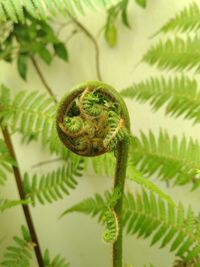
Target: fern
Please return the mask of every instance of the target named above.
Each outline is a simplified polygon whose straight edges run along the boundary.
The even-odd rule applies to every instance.
[[[152,245],[160,241],[162,248],[170,244],[170,250],[174,252],[176,256],[183,258],[187,262],[191,262],[200,256],[200,242],[199,221],[196,221],[193,211],[189,206],[187,213],[180,203],[177,208],[168,204],[168,206],[161,198],[157,198],[152,194],[148,194],[144,191],[142,195],[138,195],[134,197],[130,194],[127,195],[124,202],[124,223],[126,226],[126,230],[128,234],[138,234],[138,237],[146,238],[152,235]]]
[[[2,100],[3,105],[3,109],[0,116],[3,120],[3,123],[9,125],[12,131],[18,131],[23,134],[24,140],[28,141],[32,139],[36,140],[40,138],[43,145],[48,145],[52,153],[60,154],[65,160],[68,156],[68,152],[59,140],[55,127],[55,118],[56,106],[52,98],[48,97],[47,94],[42,94],[37,91],[28,92],[26,91],[19,91],[13,100],[7,101],[8,102]],[[5,88],[1,88],[1,91],[5,91]]]
[[[178,32],[192,32],[190,31],[198,32],[200,29],[200,19],[199,21],[200,13],[200,9],[198,5],[194,2],[188,7],[186,7],[178,13],[175,17],[171,19],[165,24],[161,27],[161,28],[156,34],[161,32],[165,33],[173,31]]]
[[[187,37],[184,39],[177,37],[173,39],[169,39],[166,41],[161,41],[156,45],[150,48],[147,52],[143,57],[143,61],[162,69],[173,69],[178,71],[183,70],[190,70],[192,69],[199,73],[200,69],[200,51],[199,53],[200,40],[198,36],[193,37]]]
[[[47,19],[49,14],[52,15],[61,14],[65,16],[69,14],[74,16],[78,14],[84,14],[86,8],[94,8],[98,6],[105,8],[110,5],[119,1],[115,0],[89,0],[85,1],[77,0],[63,0],[65,1],[59,0],[21,0],[23,1],[17,0],[6,0],[8,1],[0,0],[0,20],[3,21],[11,20],[15,22],[19,21],[24,22],[24,9],[26,9],[30,14],[36,18],[41,19]]]
[[[11,172],[11,166],[16,164],[15,162],[10,156],[7,150],[5,143],[0,138],[0,185],[4,185],[7,178],[7,173],[10,172]]]
[[[77,184],[76,177],[82,176],[83,166],[83,160],[80,160],[75,163],[75,161],[69,162],[62,167],[59,168],[55,171],[49,173],[40,177],[34,175],[31,179],[27,172],[24,176],[24,180],[23,183],[26,196],[27,199],[31,199],[32,203],[35,207],[37,199],[41,204],[45,204],[45,202],[51,203],[60,199],[63,199],[63,195],[69,195],[69,189],[74,189]]]
[[[139,172],[133,164],[129,162],[130,164],[128,165],[127,172],[127,178],[131,180],[140,185],[140,186],[153,193],[156,194],[168,202],[169,204],[174,205],[175,205],[173,201],[169,195],[165,194],[159,187],[148,179],[143,176],[142,173]]]
[[[152,106],[154,111],[156,111],[164,106],[167,114],[176,117],[182,116],[184,119],[188,119],[192,120],[194,124],[200,122],[200,92],[197,88],[197,84],[196,80],[184,76],[178,77],[166,79],[165,77],[155,78],[153,77],[143,82],[134,85],[122,91],[121,94],[126,97],[133,98],[141,102],[148,102]]]
[[[12,200],[4,199],[0,199],[0,212],[2,212],[6,210],[7,209],[9,209],[18,205],[30,204],[28,203],[31,203],[27,200]]]
[[[9,267],[13,266],[18,267],[28,267],[30,266],[30,262],[32,258],[32,254],[33,250],[35,244],[31,241],[31,238],[29,233],[27,229],[23,226],[22,225],[21,229],[23,237],[22,238],[17,236],[14,237],[15,245],[7,247],[6,251],[4,254],[4,258],[2,262],[1,263],[2,266]]]
[[[104,231],[103,238],[104,241],[110,243],[114,243],[117,239],[119,230],[119,226],[118,219],[114,210],[113,209],[107,208],[104,212],[104,216],[103,221],[105,222],[106,226],[106,230]]]
[[[65,261],[67,260],[66,259],[61,257],[60,255],[55,256],[52,260],[50,258],[48,249],[46,249],[44,253],[44,261],[45,267],[69,267],[69,263]]]
[[[146,238],[152,235],[152,245],[158,242],[161,242],[161,248],[170,245],[171,250],[178,256],[182,258],[187,262],[193,261],[200,256],[200,222],[195,217],[192,209],[189,206],[187,214],[180,203],[178,207],[169,204],[159,197],[154,197],[156,196],[152,193],[147,194],[144,190],[143,193],[135,196],[129,193],[125,196],[123,210],[123,224],[128,234],[138,234],[138,237]],[[65,211],[62,215],[74,212],[80,212],[89,215],[98,217],[98,221],[103,222],[103,212],[106,206],[108,196],[107,192],[105,197],[96,194],[94,198],[89,198],[84,200]]]
[[[22,237],[14,236],[15,245],[14,245],[7,247],[6,251],[4,254],[4,258],[2,262],[1,261],[1,266],[10,267],[30,267],[34,249],[35,245],[36,244],[32,242],[30,234],[27,228],[21,225],[21,229]],[[69,265],[65,259],[59,255],[55,256],[52,260],[50,258],[48,249],[46,249],[44,255],[44,263],[45,267],[69,267]]]
[[[132,147],[133,147],[132,158],[130,160],[132,164],[136,165],[138,170],[145,174],[149,175],[156,174],[160,179],[169,181],[173,179],[175,185],[182,185],[188,183],[194,183],[194,189],[199,185],[199,175],[197,171],[200,166],[200,148],[197,140],[193,140],[191,137],[188,142],[184,136],[179,142],[176,136],[170,137],[166,131],[160,131],[159,136],[156,138],[150,130],[148,136],[141,132],[140,137],[132,139],[133,142]]]

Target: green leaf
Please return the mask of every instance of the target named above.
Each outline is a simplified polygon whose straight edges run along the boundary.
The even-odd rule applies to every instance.
[[[122,0],[121,7],[122,8],[121,15],[122,21],[126,27],[127,26],[129,29],[130,27],[128,19],[127,11],[129,2],[129,0],[124,0],[123,2]]]
[[[24,80],[26,80],[27,74],[27,59],[28,59],[27,55],[20,53],[18,56],[17,62],[17,66],[19,74]]]
[[[110,47],[115,47],[117,43],[117,31],[116,27],[113,23],[109,23],[106,25],[105,32],[105,38],[107,42]]]
[[[48,49],[45,47],[40,47],[40,50],[39,48],[38,53],[45,63],[50,64],[52,59],[52,56]]]
[[[148,0],[135,0],[137,4],[144,8],[146,7],[147,1]]]
[[[64,61],[68,61],[68,54],[67,50],[65,46],[62,42],[57,43],[53,44],[54,50],[57,56],[64,60]]]

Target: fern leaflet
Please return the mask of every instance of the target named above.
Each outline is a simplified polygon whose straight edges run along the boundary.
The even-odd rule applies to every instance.
[[[129,193],[125,196],[123,207],[123,224],[128,234],[138,234],[138,237],[146,238],[152,236],[152,244],[159,242],[161,242],[161,248],[170,245],[171,250],[178,256],[182,258],[187,262],[191,262],[200,256],[200,230],[199,232],[200,222],[195,217],[192,209],[189,207],[187,213],[181,204],[177,206],[171,205],[158,196],[157,197],[152,193],[147,194],[144,190],[142,194],[137,194],[134,196]],[[108,192],[105,197],[96,194],[94,198],[90,198],[86,199],[66,210],[64,214],[72,212],[80,212],[89,215],[98,217],[99,222],[103,222],[103,217],[102,215],[108,199]]]
[[[30,266],[30,262],[32,258],[32,255],[33,249],[35,245],[31,240],[30,234],[29,233],[27,229],[23,226],[22,225],[21,230],[23,236],[22,238],[17,236],[14,237],[15,245],[14,245],[7,247],[6,251],[4,254],[4,258],[2,262],[1,263],[2,266],[8,267],[12,266],[19,267],[28,267]]]
[[[44,261],[45,267],[69,267],[69,263],[67,262],[65,258],[63,258],[59,255],[55,256],[51,261],[49,254],[49,250],[47,248],[44,253]]]
[[[0,138],[0,185],[4,185],[7,178],[7,174],[9,171],[10,173],[12,169],[11,168],[12,165],[16,165],[15,161],[11,158],[7,150],[7,148],[4,142]]]
[[[179,142],[176,136],[170,137],[166,131],[160,131],[159,136],[156,138],[150,130],[148,136],[141,132],[140,137],[136,137],[132,139],[133,143],[132,144],[132,158],[130,158],[131,164],[134,164],[141,173],[149,175],[156,173],[158,177],[163,180],[168,180],[174,179],[174,183],[177,185],[182,185],[188,183],[194,183],[194,189],[199,185],[199,175],[197,171],[200,166],[200,147],[197,141],[191,138],[187,141],[184,136]]]
[[[21,205],[28,204],[31,202],[27,200],[12,200],[4,199],[0,199],[0,212],[4,212],[7,209],[9,209],[18,205]]]
[[[166,41],[161,41],[156,45],[150,48],[144,56],[142,60],[150,65],[154,65],[162,70],[168,70],[172,69],[177,71],[184,70],[189,70],[193,69],[198,73],[200,70],[200,51],[199,53],[200,40],[198,36],[193,37],[188,37],[184,39],[177,37],[173,39],[169,39]]]
[[[179,77],[166,79],[165,77],[157,78],[151,77],[151,78],[143,82],[134,85],[122,91],[121,94],[126,97],[133,98],[141,102],[148,102],[152,106],[154,111],[156,111],[164,106],[167,114],[176,117],[183,116],[184,119],[191,119],[194,124],[200,122],[200,92],[197,88],[197,84],[196,80],[183,76]]]
[[[36,200],[38,200],[40,204],[45,204],[45,202],[51,203],[60,199],[63,199],[63,195],[69,195],[69,189],[74,189],[77,184],[76,177],[82,176],[83,166],[83,160],[79,160],[77,161],[69,162],[62,167],[59,168],[55,171],[49,173],[40,177],[34,174],[31,180],[27,172],[24,176],[24,180],[23,183],[26,196],[27,199],[31,199],[32,204],[35,206],[36,204]]]
[[[173,31],[180,32],[192,32],[190,31],[198,32],[200,29],[200,22],[199,18],[200,16],[200,9],[198,5],[194,2],[188,7],[186,7],[178,13],[175,17],[171,19],[165,24],[161,27],[161,28],[156,34],[161,32],[165,33]]]
[[[124,202],[124,223],[126,226],[126,230],[128,234],[136,234],[140,237],[146,238],[152,235],[152,245],[160,241],[162,248],[170,244],[170,250],[174,252],[176,256],[183,258],[187,262],[191,262],[200,256],[200,235],[198,229],[199,225],[199,221],[196,222],[192,209],[189,207],[187,213],[180,203],[177,208],[164,202],[161,198],[157,198],[152,194],[148,194],[144,191],[142,195],[134,196],[130,194],[127,195]]]
[[[86,8],[104,7],[105,8],[109,6],[120,1],[115,0],[101,0],[103,1],[95,0],[89,0],[85,1],[77,0],[42,0],[6,0],[8,1],[0,0],[0,15],[1,13],[0,20],[3,21],[12,20],[14,23],[19,21],[24,22],[24,9],[26,9],[30,14],[36,18],[46,20],[48,19],[49,14],[52,15],[62,14],[63,16],[67,16],[68,13],[74,16],[78,14],[84,14]]]
[[[12,101],[5,101],[1,98],[3,108],[0,116],[3,121],[3,123],[9,125],[12,131],[18,131],[22,133],[24,137],[24,140],[29,141],[33,139],[36,140],[40,138],[41,141],[44,146],[48,145],[52,153],[61,154],[64,159],[68,158],[68,152],[59,140],[55,127],[55,118],[56,106],[52,98],[48,97],[47,94],[42,94],[37,91],[28,92],[24,91],[19,91]],[[2,87],[1,90],[3,95],[6,88]]]

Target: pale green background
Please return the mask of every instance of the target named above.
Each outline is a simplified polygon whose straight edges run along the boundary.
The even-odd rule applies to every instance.
[[[111,267],[111,247],[101,241],[102,229],[95,220],[80,214],[73,214],[61,220],[57,218],[64,209],[77,202],[84,197],[92,196],[96,192],[101,192],[111,187],[112,180],[105,177],[97,177],[89,173],[85,177],[80,179],[79,185],[75,191],[68,197],[51,205],[39,206],[31,209],[41,244],[43,249],[48,247],[52,255],[59,253],[67,258],[73,267]],[[113,49],[108,47],[102,35],[97,35],[105,20],[105,13],[101,11],[93,13],[88,11],[87,16],[79,18],[94,36],[98,36],[101,58],[101,71],[104,81],[112,85],[119,90],[151,75],[160,73],[154,68],[144,64],[137,65],[143,54],[155,40],[149,38],[159,27],[178,11],[193,1],[191,0],[147,0],[148,4],[145,10],[132,3],[129,9],[129,16],[132,29],[128,30],[119,22],[118,26],[119,32],[119,39],[117,47]],[[70,87],[85,80],[96,79],[93,43],[81,32],[69,42],[68,47],[70,61],[67,65],[57,58],[49,68],[41,62],[41,67],[49,83],[58,97],[62,96]],[[138,134],[140,129],[146,132],[150,129],[157,133],[162,126],[172,134],[177,134],[180,138],[184,132],[188,136],[199,137],[200,126],[192,126],[192,122],[179,119],[172,119],[164,116],[164,111],[162,110],[154,114],[148,105],[139,104],[134,101],[126,101],[130,111],[133,133]],[[158,267],[168,267],[172,265],[173,256],[168,252],[168,248],[159,251],[159,245],[149,248],[150,240],[138,240],[133,236],[126,236],[124,243],[124,259],[136,267],[141,267],[145,264],[153,263]],[[17,75],[15,64],[12,65],[1,63],[0,80],[14,90],[18,89],[45,90],[31,65],[28,77],[29,84],[23,82]],[[36,143],[32,143],[27,146],[20,145],[20,137],[16,133],[13,137],[21,170],[34,172],[32,165],[40,161],[51,158],[47,152],[42,150],[41,146]],[[0,245],[0,259],[6,246],[11,243],[12,236],[19,233],[20,225],[25,223],[21,208],[14,208],[0,215],[0,237],[6,237]],[[164,182],[159,185],[175,198],[186,204],[190,203],[197,212],[199,209],[200,189],[191,194],[189,186],[179,187],[175,189],[166,189]],[[13,198],[18,198],[13,176],[11,175],[6,186],[1,193],[2,197]],[[43,173],[47,170],[56,168],[57,162],[45,168],[37,168],[38,173]],[[134,189],[135,185],[129,183],[129,187]],[[38,263],[34,262],[32,266],[36,267]],[[62,37],[66,38],[66,34]]]

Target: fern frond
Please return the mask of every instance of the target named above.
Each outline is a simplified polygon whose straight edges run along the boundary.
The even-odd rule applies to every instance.
[[[174,205],[175,205],[174,202],[171,197],[162,191],[157,185],[152,182],[147,178],[142,175],[142,173],[140,173],[132,163],[133,162],[129,162],[127,170],[127,177],[128,179],[133,181],[141,186],[145,189],[157,195],[161,198],[168,202],[169,204]]]
[[[146,238],[152,235],[152,245],[156,243],[160,242],[161,248],[170,245],[170,250],[174,252],[176,256],[183,258],[186,262],[190,262],[199,257],[200,253],[200,236],[198,230],[197,224],[194,217],[193,212],[191,208],[186,212],[180,203],[177,208],[171,205],[165,203],[161,198],[157,198],[152,194],[148,194],[144,191],[142,195],[133,196],[132,194],[128,194],[125,198],[124,203],[124,221],[126,228],[128,234],[136,234],[140,237]]]
[[[38,200],[40,204],[45,204],[46,202],[51,203],[60,199],[63,199],[63,195],[69,195],[69,190],[74,189],[77,185],[76,177],[82,176],[83,166],[83,160],[76,161],[69,162],[62,167],[58,168],[57,170],[46,174],[39,177],[35,174],[31,179],[27,172],[24,176],[24,180],[23,183],[26,196],[27,199],[31,199],[32,204],[35,206],[36,204],[36,200]]]
[[[192,120],[194,124],[200,122],[200,92],[197,88],[197,84],[196,80],[189,78],[185,76],[170,78],[166,79],[164,76],[160,78],[156,78],[152,77],[146,80],[125,89],[121,92],[122,96],[136,99],[140,102],[148,102],[152,106],[154,111],[156,111],[164,106],[167,114],[176,117],[182,116],[184,119],[188,119]]]
[[[17,131],[23,134],[24,140],[28,141],[32,139],[40,139],[43,145],[48,146],[51,152],[62,155],[62,157],[66,159],[68,155],[68,151],[66,149],[62,144],[58,138],[55,126],[55,120],[56,106],[52,98],[51,98],[46,94],[42,94],[37,91],[28,92],[26,91],[19,91],[12,101],[8,102],[2,100],[2,105],[3,109],[1,115],[5,124],[9,125],[12,131]],[[1,88],[1,91],[5,91],[5,88]]]
[[[27,229],[23,226],[22,225],[21,229],[23,237],[22,238],[17,236],[14,237],[15,245],[7,247],[6,251],[4,254],[4,258],[2,262],[1,263],[2,266],[9,267],[13,266],[18,267],[29,267],[32,257],[32,253],[35,245],[31,240],[30,234],[29,233]]]
[[[193,32],[191,31],[198,32],[200,29],[200,19],[199,21],[200,13],[200,9],[198,5],[194,2],[187,7],[186,7],[178,13],[175,17],[171,19],[161,27],[161,28],[157,33],[157,34],[163,32],[163,33],[167,33],[172,31],[179,32]]]
[[[86,1],[76,0],[37,0],[6,0],[8,1],[1,0],[0,3],[1,16],[0,19],[1,21],[10,20],[17,22],[19,21],[24,22],[24,16],[23,9],[25,9],[32,15],[36,18],[46,20],[49,15],[54,15],[61,14],[66,17],[68,13],[69,14],[74,16],[78,14],[83,14],[87,8],[101,7],[106,8],[113,4],[119,2],[119,0],[90,0]]]
[[[69,267],[69,263],[67,262],[65,258],[64,258],[59,255],[55,256],[51,261],[49,254],[49,250],[47,248],[44,253],[44,261],[45,267]]]
[[[7,173],[11,172],[12,171],[11,167],[13,166],[11,165],[16,165],[16,163],[10,156],[6,146],[3,140],[0,139],[0,186],[5,184],[5,182],[7,179]]]
[[[91,198],[93,197],[87,198],[67,209],[62,213],[60,217],[62,217],[70,213],[77,212],[79,212],[90,216],[93,217],[97,216],[98,217],[98,221],[101,222],[103,221],[103,218],[105,210],[107,207],[108,200],[110,195],[110,193],[106,192],[104,197],[96,193],[94,198]]]
[[[4,199],[0,199],[0,212],[4,212],[6,209],[10,209],[11,208],[19,205],[30,204],[30,201],[28,200],[12,200]]]
[[[119,231],[119,225],[117,216],[114,210],[109,208],[107,209],[106,209],[104,213],[103,220],[106,226],[106,229],[103,234],[103,240],[106,242],[110,243],[114,243],[117,239]]]
[[[197,171],[200,167],[200,146],[197,140],[194,140],[191,138],[187,141],[185,137],[184,137],[179,141],[176,136],[170,137],[166,131],[160,131],[159,136],[155,137],[151,130],[147,136],[142,131],[140,137],[133,138],[132,149],[133,149],[132,156],[130,160],[137,168],[141,173],[149,175],[156,174],[160,179],[169,181],[173,179],[175,185],[182,185],[187,183],[191,183],[198,184],[199,176]]]
[[[200,70],[200,53],[199,49],[200,43],[200,38],[197,36],[193,37],[188,37],[184,39],[177,37],[173,39],[169,39],[166,41],[159,41],[159,43],[150,48],[147,52],[143,57],[142,61],[146,62],[151,65],[154,65],[162,70],[168,70],[172,69],[177,71],[184,70],[189,70],[193,69],[194,71],[199,72]]]
[[[199,266],[200,262],[200,258],[192,262],[188,263],[181,259],[176,260],[173,266],[174,267],[199,267],[200,265]]]
[[[152,193],[143,192],[142,194],[137,194],[134,196],[129,193],[125,196],[123,207],[123,226],[126,230],[128,234],[138,234],[138,237],[146,238],[152,235],[152,244],[159,242],[161,242],[161,248],[170,245],[171,250],[178,256],[182,258],[187,262],[190,262],[199,257],[200,253],[199,249],[200,245],[200,240],[199,221],[195,217],[192,209],[189,207],[187,213],[181,204],[178,206],[172,205],[162,199],[158,195],[157,197]],[[63,215],[73,212],[80,212],[84,214],[97,217],[99,222],[104,223],[103,216],[109,196],[107,192],[104,197],[96,194],[94,198],[88,198],[73,206],[64,212]]]

